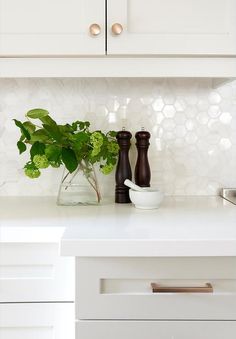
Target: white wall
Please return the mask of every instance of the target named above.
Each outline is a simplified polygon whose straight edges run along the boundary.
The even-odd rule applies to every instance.
[[[45,171],[40,179],[32,181],[24,176],[22,168],[26,159],[25,155],[19,156],[16,147],[16,142],[19,136],[19,132],[12,122],[13,118],[24,119],[24,114],[30,109],[38,107],[48,109],[56,120],[63,122],[71,121],[75,119],[86,119],[91,121],[94,128],[103,129],[120,129],[124,124],[133,134],[143,126],[150,131],[152,135],[149,155],[152,173],[152,184],[160,187],[166,194],[185,195],[217,195],[220,187],[236,187],[236,81],[213,90],[211,79],[28,79],[0,79],[0,195],[56,195],[61,174],[61,170],[50,169]],[[101,186],[105,194],[113,194],[114,178],[114,173],[108,177],[100,176]],[[134,142],[131,152],[131,161],[134,166],[136,156]]]

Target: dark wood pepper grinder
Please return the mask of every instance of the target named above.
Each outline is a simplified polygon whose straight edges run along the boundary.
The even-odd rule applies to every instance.
[[[131,168],[129,160],[129,151],[131,143],[130,142],[132,135],[129,131],[122,130],[117,133],[117,141],[119,145],[120,148],[118,162],[116,169],[116,173],[115,177],[116,181],[115,196],[115,202],[118,203],[129,203],[131,202],[129,196],[129,188],[123,184],[126,178],[132,180],[132,175]]]
[[[144,131],[144,129],[141,129],[143,130],[139,131],[135,134],[137,151],[138,152],[136,165],[135,168],[135,183],[140,186],[143,187],[150,187],[151,173],[148,158],[148,149],[150,144],[149,140],[150,138],[150,134],[148,131]]]

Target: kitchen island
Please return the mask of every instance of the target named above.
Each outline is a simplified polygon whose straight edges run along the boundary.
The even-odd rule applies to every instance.
[[[232,338],[236,330],[236,206],[218,197],[166,197],[159,210],[138,210],[129,205],[106,204],[96,207],[81,208],[77,226],[67,228],[61,239],[61,255],[76,257],[76,290],[75,303],[76,325],[76,339],[83,339],[133,338],[140,339],[152,339],[215,339]]]
[[[148,339],[212,339],[233,338],[236,331],[236,206],[219,197],[166,197],[160,209],[149,211],[135,209],[132,205],[116,205],[108,201],[99,206],[59,207],[55,205],[55,198],[45,197],[1,198],[0,225],[0,337],[11,339],[16,335],[18,339],[33,337],[62,339],[90,339],[125,338],[146,339],[148,334]],[[76,328],[76,335],[72,327]]]

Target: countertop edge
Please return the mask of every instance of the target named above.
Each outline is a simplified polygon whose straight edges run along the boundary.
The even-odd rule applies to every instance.
[[[86,257],[171,257],[176,256],[183,257],[222,256],[236,256],[236,239],[232,240],[200,240],[196,241],[192,240],[181,241],[181,240],[176,241],[164,240],[133,241],[113,240],[66,240],[62,238],[60,245],[60,254],[63,256]]]

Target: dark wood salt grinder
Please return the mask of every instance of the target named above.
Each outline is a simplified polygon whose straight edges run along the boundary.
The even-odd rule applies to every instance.
[[[132,180],[132,175],[131,168],[129,160],[129,151],[131,143],[130,142],[132,135],[130,132],[124,130],[117,132],[117,141],[119,145],[120,148],[118,162],[116,169],[116,173],[115,177],[116,181],[115,196],[115,202],[118,203],[129,203],[131,202],[129,196],[129,188],[123,184],[126,178]]]
[[[137,151],[138,152],[136,165],[135,168],[135,183],[140,186],[143,187],[150,187],[151,173],[148,158],[148,149],[150,144],[149,141],[150,137],[150,133],[147,131],[141,130],[143,131],[139,131],[135,134]]]

